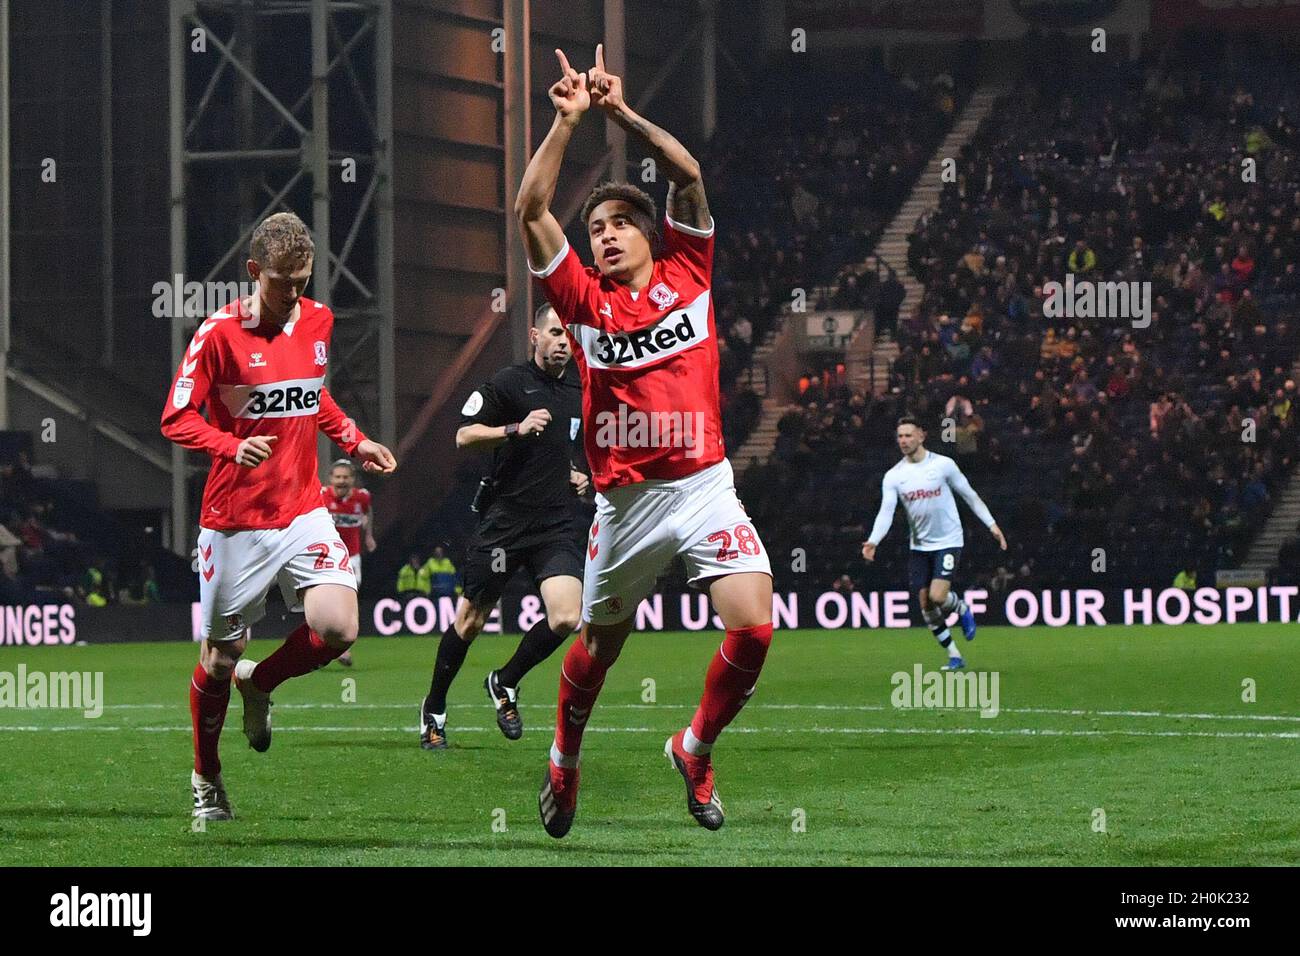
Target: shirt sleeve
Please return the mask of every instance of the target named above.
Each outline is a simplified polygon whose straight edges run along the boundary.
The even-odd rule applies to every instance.
[[[207,401],[219,366],[219,346],[212,338],[213,326],[208,321],[199,327],[183,355],[161,418],[161,433],[169,440],[187,449],[205,452],[214,457],[235,460],[241,439],[218,428],[204,418],[200,410]]]
[[[949,460],[946,475],[950,488],[965,501],[977,518],[987,527],[991,527],[996,522],[986,505],[975,491],[954,460]]]
[[[598,286],[597,280],[583,267],[577,254],[567,240],[553,260],[540,270],[529,268],[532,275],[538,279],[547,300],[555,310],[560,320],[566,328],[571,322],[601,328],[601,321],[595,302],[595,292]]]
[[[715,234],[715,225],[711,216],[708,229],[703,230],[674,221],[671,217],[665,216],[664,243],[664,258],[684,269],[701,284],[708,286],[712,271]]]
[[[356,424],[354,420],[345,414],[326,388],[321,388],[320,405],[318,413],[318,429],[350,456],[354,454],[360,443],[368,439]]]
[[[481,386],[470,395],[461,409],[460,427],[477,424],[495,427],[510,423],[510,414],[499,383],[495,379]]]
[[[878,545],[886,536],[892,525],[898,499],[897,488],[887,475],[881,480],[882,502],[874,523],[868,542],[873,545]]]

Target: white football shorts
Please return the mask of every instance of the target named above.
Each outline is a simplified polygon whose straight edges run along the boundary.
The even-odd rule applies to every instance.
[[[357,590],[357,580],[347,550],[324,506],[299,516],[283,529],[220,531],[200,527],[198,538],[199,582],[203,637],[217,641],[236,640],[247,635],[248,628],[265,614],[265,598],[273,583],[279,583],[286,606],[292,611],[301,612],[297,591],[317,584],[339,584]]]
[[[679,479],[649,479],[596,494],[596,512],[588,538],[583,591],[583,620],[592,624],[615,624],[633,615],[640,601],[651,593],[658,577],[679,554],[684,560],[690,585],[699,587],[706,579],[741,572],[759,572],[771,575],[770,561],[753,525],[737,498],[731,463],[725,459],[699,472]]]

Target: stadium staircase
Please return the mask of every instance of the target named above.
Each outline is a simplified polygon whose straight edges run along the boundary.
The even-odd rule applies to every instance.
[[[765,462],[774,449],[777,436],[777,426],[782,416],[792,409],[798,407],[782,400],[778,390],[769,388],[763,399],[759,418],[743,444],[735,451],[728,450],[728,456],[732,463],[737,482],[754,461]],[[764,340],[754,351],[749,372],[751,380],[755,369],[766,369],[768,357],[772,354],[780,331],[780,327],[768,333]]]
[[[906,291],[899,310],[900,321],[915,310],[924,296],[924,286],[911,272],[908,266],[908,237],[922,213],[938,207],[942,185],[940,179],[943,158],[957,158],[962,147],[968,143],[981,123],[991,112],[996,99],[1005,92],[1005,88],[986,86],[975,90],[957,121],[937,149],[897,214],[882,234],[868,262],[884,271],[883,266],[893,267]],[[890,332],[877,335],[873,322],[863,322],[848,345],[846,364],[855,387],[871,394],[881,395],[887,388],[889,368],[900,351]]]
[[[1281,491],[1266,522],[1250,546],[1241,566],[1242,571],[1256,572],[1262,577],[1277,564],[1280,549],[1284,543],[1300,529],[1300,468],[1295,468],[1289,477],[1285,486]],[[1300,377],[1300,359],[1293,364],[1292,378]]]
[[[989,115],[996,99],[1006,91],[1002,87],[985,86],[975,91],[955,124],[938,148],[897,214],[883,233],[867,263],[893,266],[906,291],[899,310],[900,319],[916,308],[924,293],[924,286],[909,270],[907,262],[908,235],[923,211],[937,207],[941,190],[939,177],[943,157],[957,157],[959,151],[973,136],[980,123]],[[898,345],[887,332],[877,340],[873,321],[861,322],[847,349],[846,363],[849,377],[855,387],[873,394],[881,394],[887,387],[889,367],[898,354]],[[740,449],[729,455],[738,480],[754,461],[766,462],[775,447],[778,423],[782,416],[798,406],[784,402],[778,394],[768,394],[764,399],[759,420]],[[774,346],[775,332],[754,353],[753,368],[763,367]]]

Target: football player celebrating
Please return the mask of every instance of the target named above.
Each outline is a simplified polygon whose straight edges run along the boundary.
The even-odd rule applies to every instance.
[[[951,588],[965,540],[954,494],[960,495],[1005,551],[1008,543],[988,509],[954,461],[924,448],[925,430],[912,416],[903,416],[897,424],[896,440],[903,458],[885,474],[882,480],[882,502],[868,540],[862,545],[862,556],[869,562],[874,560],[877,547],[890,530],[898,501],[903,504],[911,535],[911,553],[909,563],[909,587],[918,597],[922,616],[941,646],[948,650],[949,660],[942,670],[959,670],[966,665],[947,627],[947,618],[956,611],[967,641],[974,639],[977,627],[972,611]]]
[[[605,676],[631,631],[637,607],[675,556],[683,557],[691,584],[707,590],[727,632],[707,671],[703,695],[692,722],[667,740],[664,751],[685,780],[688,810],[700,825],[716,831],[725,821],[710,756],[713,744],[753,692],[771,640],[771,572],[766,552],[737,498],[721,435],[718,346],[710,287],[715,234],[697,161],[675,138],[637,114],[624,101],[621,79],[606,70],[601,45],[591,74],[577,72],[557,49],[562,76],[548,91],[556,112],[552,127],[526,169],[515,205],[530,265],[568,333],[583,384],[584,444],[598,498],[584,568],[582,628],[562,662],[555,738],[538,800],[543,825],[553,838],[566,835],[576,814],[581,737]],[[550,209],[565,149],[578,123],[593,104],[642,142],[670,182],[661,256],[652,255],[657,218],[653,199],[627,183],[603,183],[587,198],[581,217],[595,265],[585,269]]]
[[[271,743],[270,694],[282,682],[324,666],[348,649],[358,635],[357,585],[346,548],[321,502],[316,455],[318,428],[371,472],[391,473],[397,465],[390,451],[362,434],[323,387],[334,319],[329,308],[302,295],[312,273],[314,247],[305,224],[292,213],[277,213],[258,225],[252,235],[247,271],[258,287],[255,296],[230,303],[200,324],[182,358],[160,426],[165,437],[183,447],[207,452],[213,458],[202,500],[197,544],[203,642],[189,692],[196,763],[191,777],[195,817],[211,820],[232,819],[218,754],[218,742],[227,709],[232,678],[243,699],[244,731],[253,749],[264,753]],[[277,581],[289,608],[305,612],[305,622],[290,633],[281,646],[260,663],[242,659],[251,625],[263,616],[266,593]],[[199,412],[207,404],[209,420]]]
[[[363,535],[366,552],[373,552],[377,547],[373,532],[373,516],[371,495],[368,489],[356,487],[356,469],[350,459],[340,458],[331,465],[329,484],[321,486],[321,501],[330,514],[341,539],[348,548],[350,564],[359,590],[362,582],[362,561],[361,552]],[[352,667],[352,656],[350,648],[337,659],[341,665]]]

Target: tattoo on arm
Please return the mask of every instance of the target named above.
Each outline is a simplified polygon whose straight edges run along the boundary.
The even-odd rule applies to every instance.
[[[698,179],[683,186],[678,186],[674,183],[669,184],[667,203],[670,217],[677,222],[700,229],[708,229],[711,217],[702,180]]]
[[[645,144],[669,180],[668,205],[669,214],[675,221],[700,229],[708,229],[710,217],[698,163],[678,140],[661,128],[631,111],[623,111],[614,120],[629,132],[637,135]]]

